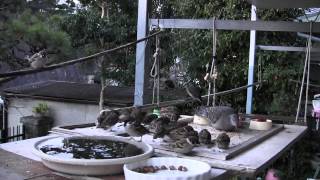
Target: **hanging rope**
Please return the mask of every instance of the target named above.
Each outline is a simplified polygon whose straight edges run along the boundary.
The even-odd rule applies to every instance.
[[[154,54],[153,55],[154,62],[152,67],[151,70],[150,75],[153,79],[153,89],[152,104],[155,104],[155,95],[157,92],[157,103],[159,106],[160,100],[160,95],[159,91],[160,87],[160,59],[159,61],[161,51],[160,46],[160,41],[159,36],[156,36],[156,50]]]
[[[305,94],[306,94],[305,105],[304,122],[306,122],[307,118],[307,108],[308,96],[309,86],[310,68],[310,59],[311,55],[312,39],[312,22],[310,22],[310,31],[308,41],[306,47],[306,55],[304,67],[302,80],[301,81],[301,85],[299,98],[297,110],[295,122],[298,123],[298,118],[300,113],[301,103],[303,92],[303,90],[305,82],[305,76],[307,71],[307,82]]]
[[[258,82],[262,82],[262,61],[261,57],[259,57],[258,62]],[[256,88],[256,90],[262,87],[259,85],[257,85]]]
[[[213,51],[211,66],[209,75],[208,73],[207,73],[204,79],[208,82],[209,85],[208,89],[207,106],[211,105],[210,104],[210,100],[211,98],[210,93],[211,95],[211,88],[212,90],[212,95],[213,93],[212,100],[212,106],[215,106],[216,98],[215,93],[216,95],[216,83],[217,75],[216,58],[216,47],[217,37],[217,33],[215,25],[215,18],[213,18],[213,42],[212,53]],[[210,66],[209,64],[208,67]]]

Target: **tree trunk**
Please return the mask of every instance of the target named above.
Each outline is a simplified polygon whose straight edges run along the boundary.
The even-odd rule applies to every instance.
[[[105,83],[106,85],[105,81],[102,81],[106,79],[102,77],[101,77],[101,84],[102,88],[101,86],[100,96],[99,105],[99,109],[101,112],[104,108],[104,94],[106,86]]]
[[[100,68],[101,74],[101,78],[100,76],[101,82],[100,98],[99,101],[99,109],[101,112],[104,108],[104,97],[106,86],[106,79],[104,71],[105,71],[105,55],[101,56]],[[108,9],[107,0],[106,0],[100,4],[97,4],[100,6],[101,10],[101,19],[105,18],[105,15],[107,15],[107,21],[109,21],[109,13]],[[103,38],[100,38],[100,45],[102,50],[104,50],[105,46],[104,48],[105,44]]]

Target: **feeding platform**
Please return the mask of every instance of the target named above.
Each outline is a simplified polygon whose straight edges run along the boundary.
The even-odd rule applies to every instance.
[[[196,146],[191,153],[186,156],[197,157],[212,159],[227,160],[233,158],[245,151],[249,150],[251,148],[273,136],[283,130],[284,130],[284,124],[273,124],[270,130],[254,130],[249,128],[249,123],[244,122],[241,128],[239,128],[235,131],[231,132],[226,132],[230,138],[230,144],[228,149],[224,150],[220,149],[216,146],[209,147],[205,145]],[[63,133],[67,133],[71,135],[81,134],[85,135],[89,135],[106,136],[124,134],[125,130],[121,124],[117,125],[110,131],[95,127],[77,128],[82,126],[72,126],[57,128],[53,129],[53,131]],[[163,138],[153,139],[152,134],[147,134],[143,136],[142,141],[154,147],[156,152],[161,152],[162,155],[169,156],[180,156],[181,154],[174,152],[169,146],[170,142],[166,142]],[[212,139],[216,139],[218,135],[226,131],[217,130],[212,127],[205,125],[201,125],[190,123],[189,125],[193,127],[199,133],[202,129],[206,129],[211,133]],[[192,118],[184,118],[185,121],[192,121]]]
[[[218,148],[217,146],[209,147],[205,145],[202,145],[194,148],[192,152],[189,156],[210,158],[211,159],[227,160],[234,157],[247,150],[276,134],[284,129],[284,126],[280,124],[274,124],[271,129],[262,131],[249,129],[249,125],[246,123],[243,127],[234,132],[226,132],[230,138],[230,145],[228,149],[224,150]],[[163,142],[159,143],[154,141],[144,141],[151,145],[156,149],[162,150],[163,154],[171,156],[176,156],[177,154],[170,149],[167,143]],[[207,129],[210,133],[215,140],[218,135],[225,131],[220,131],[208,126],[204,126],[195,124],[190,124],[195,130],[199,132],[203,129]]]

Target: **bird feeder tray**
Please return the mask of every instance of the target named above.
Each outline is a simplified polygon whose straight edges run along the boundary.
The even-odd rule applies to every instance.
[[[234,132],[227,132],[228,136],[229,136],[231,141],[228,149],[224,150],[218,148],[215,144],[212,148],[205,145],[198,146],[193,149],[192,153],[185,155],[184,156],[200,157],[198,158],[201,159],[206,158],[210,159],[227,160],[232,158],[262,142],[266,140],[284,129],[284,126],[281,124],[273,124],[269,130],[255,130],[249,128],[249,123],[244,123],[241,128]],[[161,155],[170,156],[176,156],[183,155],[173,151],[169,148],[168,143],[162,141],[161,143],[152,141],[148,142],[147,143],[154,147],[156,152],[157,152]],[[214,140],[220,134],[225,131],[220,131],[208,126],[201,125],[192,123],[191,125],[195,130],[199,132],[203,129],[207,129],[210,133]]]

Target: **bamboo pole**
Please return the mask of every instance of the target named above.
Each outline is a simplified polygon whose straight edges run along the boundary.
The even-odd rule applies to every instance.
[[[135,108],[139,108],[143,110],[149,110],[154,108],[158,108],[170,106],[174,106],[189,103],[198,101],[192,98],[186,98],[184,99],[176,100],[161,102],[158,104],[148,104],[140,106],[133,106],[121,108],[111,109],[114,110],[122,110],[127,109],[129,110]],[[243,90],[244,90],[250,87],[254,87],[262,84],[267,81],[263,81],[261,82],[257,82],[250,85],[243,86],[236,88],[224,91],[223,91],[213,94],[208,95],[211,96],[210,97],[215,95],[216,96],[220,96],[229,94]],[[207,95],[204,95],[201,97],[206,98],[209,96]],[[107,111],[108,109],[107,110],[103,110],[103,111]]]

